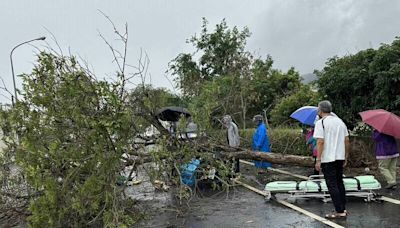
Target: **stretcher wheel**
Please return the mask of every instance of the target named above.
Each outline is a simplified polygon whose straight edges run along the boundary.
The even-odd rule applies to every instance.
[[[331,199],[327,197],[325,198],[324,198],[321,200],[325,203],[327,203],[331,201]]]
[[[363,200],[368,203],[372,201],[373,197],[369,195]]]
[[[266,202],[269,202],[272,197],[272,195],[270,191],[266,191],[266,193],[265,198],[264,198]]]
[[[381,195],[376,193],[374,193],[373,195],[373,199],[372,197],[373,201],[380,203],[383,203],[385,201],[381,199]]]

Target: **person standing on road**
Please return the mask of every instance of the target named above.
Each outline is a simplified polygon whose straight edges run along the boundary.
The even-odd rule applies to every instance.
[[[318,114],[320,118],[316,123],[314,131],[314,137],[317,141],[317,162],[315,166],[316,171],[322,170],[331,198],[335,208],[335,212],[326,215],[326,218],[343,218],[347,217],[347,212],[345,207],[346,203],[346,194],[343,182],[343,168],[346,166],[349,148],[349,136],[346,125],[344,123],[340,118],[331,114],[332,110],[332,104],[326,100],[320,102],[318,105]]]
[[[394,189],[397,187],[396,180],[396,171],[397,161],[399,154],[395,138],[392,136],[381,133],[374,129],[372,138],[375,142],[375,150],[376,158],[378,162],[380,173],[384,176],[387,183],[386,189]]]
[[[263,120],[263,119],[262,115],[255,115],[253,118],[253,122],[255,122],[257,126],[257,128],[253,136],[253,141],[252,148],[254,151],[265,152],[270,152],[270,144],[267,132],[267,128]],[[265,168],[271,167],[271,163],[263,161],[255,161],[255,166],[258,168],[267,169]],[[263,173],[265,171],[260,169],[259,173]]]
[[[239,132],[237,125],[233,122],[231,116],[229,115],[225,115],[222,120],[223,125],[224,125],[227,130],[227,141],[229,146],[235,148],[235,147],[239,147],[240,143],[240,139]],[[240,171],[239,159],[235,159],[234,171],[235,173],[239,173]]]
[[[190,117],[189,116],[188,121],[186,128],[186,137],[187,139],[196,138],[198,133],[198,130],[196,122],[195,124],[192,117]]]
[[[306,144],[307,147],[311,150],[313,158],[314,158],[314,169],[312,175],[319,175],[319,171],[315,169],[315,166],[318,152],[317,149],[317,142],[315,138],[313,137],[314,131],[314,127],[312,127],[308,132],[307,129],[303,129],[303,133],[305,134]]]

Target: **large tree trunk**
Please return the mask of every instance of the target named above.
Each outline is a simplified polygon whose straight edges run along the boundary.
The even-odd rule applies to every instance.
[[[276,164],[282,164],[295,165],[308,167],[312,167],[314,166],[314,162],[312,157],[299,156],[295,155],[285,155],[277,153],[270,153],[258,152],[247,150],[243,151],[233,152],[221,152],[222,157],[230,158],[247,159],[251,160],[266,161]]]

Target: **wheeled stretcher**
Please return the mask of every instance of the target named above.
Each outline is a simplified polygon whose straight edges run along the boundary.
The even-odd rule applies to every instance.
[[[325,180],[322,175],[311,175],[308,180],[298,182],[294,181],[276,181],[266,184],[264,191],[267,193],[266,200],[268,200],[272,197],[277,193],[289,193],[290,197],[297,198],[321,198],[325,202],[329,201],[330,197],[327,186]],[[343,180],[346,192],[346,196],[364,197],[367,202],[378,199],[378,195],[373,191],[381,188],[381,184],[376,180],[374,176],[370,175],[363,176],[349,177],[344,177]]]

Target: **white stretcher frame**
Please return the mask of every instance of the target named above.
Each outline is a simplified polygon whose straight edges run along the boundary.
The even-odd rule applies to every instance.
[[[289,193],[291,198],[297,199],[300,198],[306,199],[309,198],[320,198],[324,203],[331,201],[330,193],[326,190],[316,191],[311,192],[307,191],[307,187],[304,188],[306,189],[302,190],[279,191],[270,191],[264,190],[266,193],[265,200],[268,201],[277,194],[282,193]],[[365,202],[377,201],[381,201],[380,196],[373,191],[381,188],[372,188],[370,189],[365,189],[350,191],[346,191],[346,197],[348,196],[364,198]],[[310,175],[305,185],[311,181],[316,182],[321,182],[325,180],[322,175]]]

